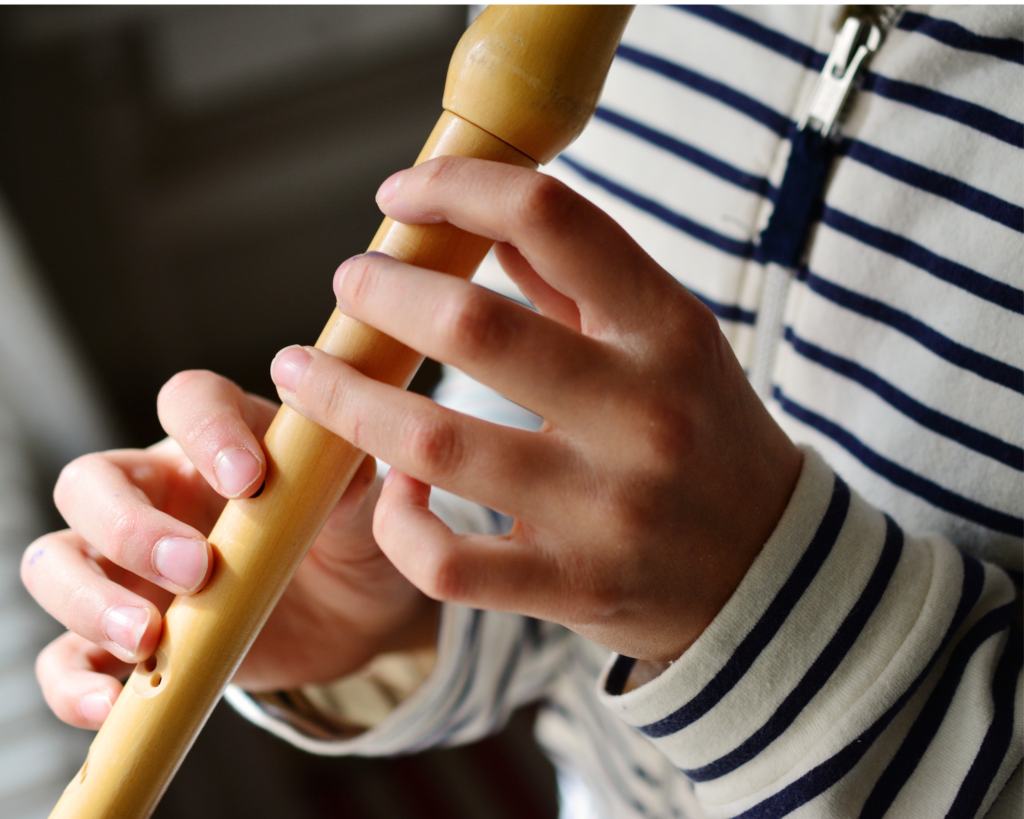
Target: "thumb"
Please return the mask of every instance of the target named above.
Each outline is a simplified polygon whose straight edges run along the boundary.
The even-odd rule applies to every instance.
[[[368,553],[367,558],[378,552],[371,535],[373,508],[379,494],[381,482],[377,478],[377,463],[374,457],[367,455],[356,471],[349,485],[327,520],[314,546],[322,554],[339,554],[343,552],[347,561],[361,557],[353,552],[364,547]]]

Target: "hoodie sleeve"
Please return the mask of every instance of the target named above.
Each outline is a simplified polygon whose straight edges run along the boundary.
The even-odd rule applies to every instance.
[[[602,677],[600,695],[606,706],[651,741],[690,778],[709,817],[828,816],[975,816],[987,809],[1022,760],[1020,631],[1013,624],[1018,595],[1006,572],[964,554],[940,537],[909,538],[896,523],[860,498],[809,448],[796,490],[774,533],[731,599],[694,645],[659,675],[623,656],[612,660]]]

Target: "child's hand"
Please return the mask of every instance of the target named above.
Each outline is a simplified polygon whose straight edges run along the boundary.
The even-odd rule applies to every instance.
[[[227,497],[249,497],[260,487],[266,468],[259,443],[276,410],[269,402],[246,394],[228,380],[207,372],[180,373],[162,389],[158,403],[161,421],[171,438],[145,450],[114,451],[81,457],[62,471],[54,499],[71,528],[42,537],[29,547],[21,564],[25,586],[45,609],[71,630],[42,651],[36,669],[47,703],[62,720],[79,727],[98,728],[122,688],[118,681],[155,649],[160,631],[160,615],[174,595],[199,591],[209,578],[211,549],[203,535],[211,530]],[[378,652],[431,644],[437,607],[396,572],[374,543],[371,532],[372,509],[379,489],[373,458],[367,458],[238,671],[235,682],[253,689],[274,689],[337,678],[361,666]]]
[[[443,409],[427,399],[373,382],[339,361],[311,348],[287,348],[271,368],[284,402],[394,467],[377,505],[373,527],[377,541],[399,570],[430,597],[477,607],[512,611],[561,622],[598,643],[633,657],[662,661],[675,659],[698,637],[734,590],[780,518],[797,480],[802,457],[756,398],[711,313],[651,259],[605,214],[558,182],[536,172],[475,160],[447,158],[429,162],[388,179],[377,196],[381,209],[398,221],[416,224],[445,221],[498,241],[497,253],[507,272],[541,311],[539,315],[470,283],[370,254],[342,264],[334,281],[340,309],[433,358],[452,364],[546,419],[539,434],[501,427]],[[454,534],[426,508],[431,484],[515,517],[517,523],[507,538]]]

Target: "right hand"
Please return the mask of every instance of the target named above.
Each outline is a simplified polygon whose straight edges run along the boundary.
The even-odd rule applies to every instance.
[[[210,577],[212,550],[206,539],[227,499],[249,497],[262,486],[266,460],[259,443],[277,408],[270,402],[245,393],[233,383],[212,373],[194,370],[176,375],[162,390],[157,403],[161,423],[171,437],[145,450],[120,450],[83,456],[63,469],[54,492],[55,504],[71,528],[41,537],[27,548],[22,563],[22,581],[39,604],[70,630],[41,651],[36,670],[46,701],[58,717],[71,725],[95,729],[101,725],[134,665],[152,654],[160,637],[161,615],[175,595],[200,591]],[[371,532],[373,508],[380,491],[373,458],[367,457],[237,672],[234,682],[250,690],[276,690],[335,679],[359,668],[378,653],[431,645],[439,608],[398,573],[376,545]]]

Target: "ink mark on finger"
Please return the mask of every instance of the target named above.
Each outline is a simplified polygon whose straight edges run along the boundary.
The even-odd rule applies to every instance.
[[[37,561],[43,556],[45,552],[45,548],[40,548],[33,554],[29,560],[29,565],[35,565]]]

